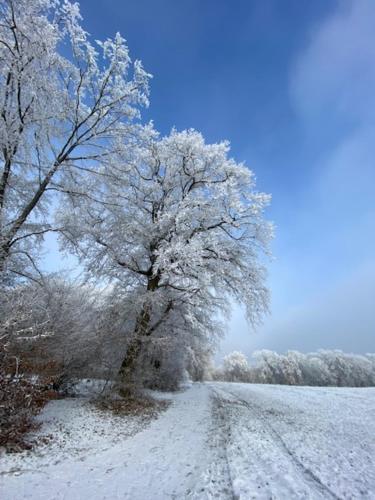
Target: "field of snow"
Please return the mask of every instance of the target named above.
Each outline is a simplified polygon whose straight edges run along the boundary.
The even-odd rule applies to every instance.
[[[135,500],[156,499],[235,499],[375,499],[375,389],[316,388],[218,383],[196,384],[182,392],[165,396],[172,400],[170,407],[151,422],[138,417],[111,417],[93,409],[84,397],[50,402],[39,417],[43,422],[41,435],[57,434],[57,439],[46,441],[31,452],[1,456],[0,475],[0,498],[4,500],[31,499],[45,500],[64,499],[130,499]]]

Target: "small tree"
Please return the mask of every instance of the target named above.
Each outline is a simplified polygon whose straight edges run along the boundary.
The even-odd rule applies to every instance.
[[[265,251],[272,232],[271,226],[263,219],[263,211],[269,200],[269,196],[254,190],[254,176],[249,169],[228,157],[229,147],[227,142],[208,145],[197,131],[190,130],[179,133],[174,131],[167,137],[158,139],[154,131],[150,130],[142,143],[128,155],[115,158],[103,182],[106,202],[104,208],[92,199],[82,199],[69,209],[61,211],[60,221],[65,228],[68,244],[74,248],[89,270],[97,276],[117,282],[125,303],[131,304],[132,327],[130,331],[131,337],[121,369],[122,377],[132,386],[137,361],[145,345],[158,336],[158,332],[164,331],[172,335],[194,335],[200,338],[215,337],[220,330],[215,319],[221,313],[227,311],[230,297],[245,305],[248,319],[253,322],[258,320],[267,307],[268,293],[264,283],[265,271],[259,261],[259,252]]]

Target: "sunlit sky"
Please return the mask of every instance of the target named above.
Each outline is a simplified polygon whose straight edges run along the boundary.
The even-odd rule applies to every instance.
[[[85,27],[97,40],[108,37],[119,31],[127,39],[132,57],[143,61],[144,67],[154,75],[151,85],[151,106],[143,115],[145,120],[153,119],[156,127],[165,134],[174,126],[178,129],[192,127],[201,131],[208,141],[231,140],[233,158],[247,164],[256,173],[258,189],[272,194],[273,202],[266,216],[276,224],[276,238],[272,246],[274,260],[269,263],[269,286],[272,292],[271,311],[255,333],[246,323],[241,310],[235,305],[219,357],[235,348],[249,355],[255,349],[266,348],[281,351],[296,349],[307,351],[323,348],[335,348],[357,352],[375,352],[375,2],[371,0],[184,0],[81,0],[81,8]],[[52,250],[46,258],[46,266],[51,269],[58,265],[56,252]]]

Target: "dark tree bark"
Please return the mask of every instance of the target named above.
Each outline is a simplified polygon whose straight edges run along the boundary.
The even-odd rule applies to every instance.
[[[173,302],[169,301],[160,319],[154,324],[151,323],[152,316],[151,305],[145,304],[137,319],[134,331],[119,371],[119,375],[121,383],[121,387],[120,391],[123,396],[128,397],[133,395],[139,386],[139,381],[137,372],[139,369],[138,363],[141,355],[147,347],[147,340],[166,318],[173,306]],[[150,271],[150,275],[148,279],[147,288],[148,292],[153,292],[158,289],[160,279],[160,275],[152,276]],[[161,361],[155,358],[151,360],[155,369],[160,369]]]
[[[135,393],[138,386],[137,374],[138,362],[144,343],[145,337],[149,336],[150,314],[146,305],[144,307],[137,319],[135,329],[131,340],[127,348],[126,354],[120,368],[119,373],[121,384],[121,394],[127,398]]]
[[[122,395],[129,396],[135,392],[138,384],[136,373],[138,366],[138,362],[143,346],[145,338],[150,336],[153,330],[150,329],[151,312],[149,304],[145,304],[136,321],[135,329],[129,344],[123,361],[119,370],[119,374],[122,385],[121,390]],[[148,272],[147,291],[154,292],[158,287],[160,279],[160,275],[152,276],[152,265]],[[152,258],[150,262],[154,262]]]

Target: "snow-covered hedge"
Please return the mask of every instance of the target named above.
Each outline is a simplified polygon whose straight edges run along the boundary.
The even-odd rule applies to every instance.
[[[375,386],[375,354],[368,354],[364,355],[345,353],[339,350],[321,350],[307,354],[296,351],[289,351],[285,354],[281,354],[268,350],[261,350],[253,353],[249,364],[246,358],[241,352],[234,352],[225,357],[223,367],[214,371],[213,378],[217,380],[258,383],[322,386],[341,386],[358,387]]]

